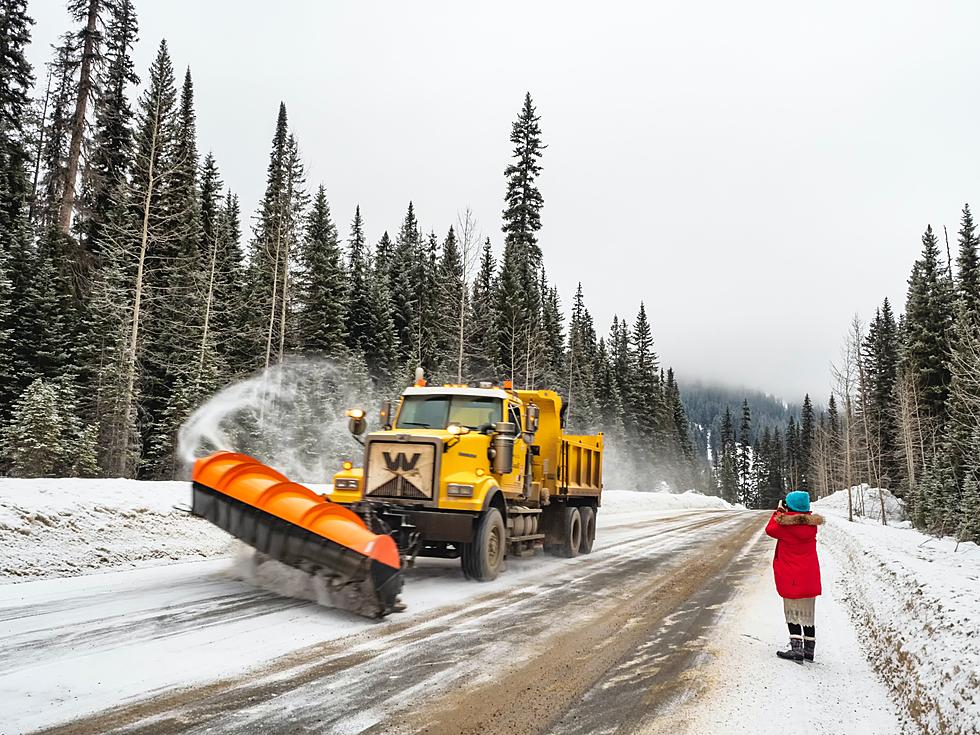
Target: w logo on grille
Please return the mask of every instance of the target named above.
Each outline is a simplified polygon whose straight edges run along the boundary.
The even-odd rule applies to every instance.
[[[404,452],[400,452],[393,456],[391,452],[383,452],[383,456],[386,467],[391,472],[409,472],[415,468],[421,455],[420,453],[413,453],[410,459]]]

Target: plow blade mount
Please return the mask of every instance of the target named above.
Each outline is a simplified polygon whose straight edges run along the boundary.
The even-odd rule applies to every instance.
[[[195,462],[192,476],[193,486],[192,512],[216,525],[270,558],[307,572],[322,575],[327,581],[331,600],[336,606],[370,617],[381,617],[392,611],[403,584],[397,545],[390,536],[374,534],[355,513],[288,479],[276,471],[246,455],[228,452],[219,452]]]

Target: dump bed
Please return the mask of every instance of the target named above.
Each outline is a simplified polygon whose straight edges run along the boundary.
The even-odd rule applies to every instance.
[[[584,436],[566,435],[560,438],[557,479],[559,495],[597,497],[601,495],[602,481],[603,435]]]

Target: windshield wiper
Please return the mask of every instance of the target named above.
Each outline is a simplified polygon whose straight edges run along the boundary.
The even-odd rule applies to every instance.
[[[406,421],[400,421],[398,424],[399,427],[406,426],[414,426],[424,428],[436,428],[425,423]]]

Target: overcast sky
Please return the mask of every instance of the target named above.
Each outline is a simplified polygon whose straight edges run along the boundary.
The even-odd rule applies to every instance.
[[[545,200],[541,238],[547,267],[567,306],[579,280],[602,333],[615,313],[632,316],[645,300],[661,360],[685,378],[706,378],[759,388],[796,401],[805,390],[823,397],[829,389],[829,367],[855,310],[867,319],[885,295],[903,305],[906,279],[926,223],[955,232],[962,203],[973,200],[980,184],[980,86],[980,2],[826,1],[807,6],[779,1],[634,3],[508,2],[477,3],[136,0],[141,39],[135,55],[142,78],[161,38],[167,39],[178,72],[190,65],[195,82],[200,147],[216,154],[226,183],[239,193],[245,214],[253,213],[262,189],[278,103],[284,100],[314,186],[323,181],[343,236],[359,202],[371,241],[397,226],[411,198],[424,228],[442,233],[468,205],[498,250],[509,131],[527,89],[537,105],[546,145],[540,186]],[[36,20],[31,58],[39,70],[68,21],[61,0],[31,0],[29,9]]]

